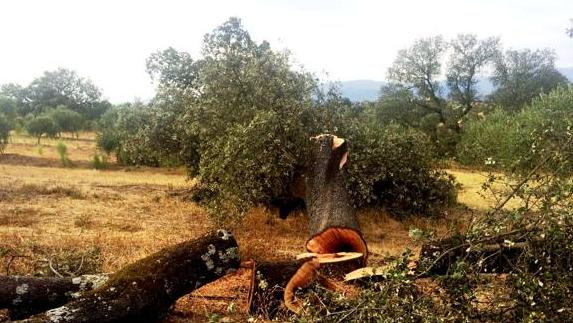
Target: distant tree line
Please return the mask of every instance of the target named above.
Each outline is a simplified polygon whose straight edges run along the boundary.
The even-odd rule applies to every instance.
[[[50,137],[60,136],[63,132],[76,134],[81,130],[92,129],[95,123],[105,111],[111,107],[110,103],[102,99],[101,91],[89,80],[78,76],[76,72],[62,68],[52,71],[47,71],[42,76],[35,79],[26,87],[14,83],[4,84],[0,88],[0,122],[7,125],[4,129],[5,136],[0,136],[7,141],[10,130],[20,130],[25,129],[29,134],[38,138],[38,144],[43,135]]]

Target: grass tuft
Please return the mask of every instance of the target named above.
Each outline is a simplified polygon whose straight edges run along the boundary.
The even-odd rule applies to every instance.
[[[62,141],[61,140],[57,142],[56,146],[56,150],[60,158],[61,163],[64,167],[68,167],[72,166],[72,163],[68,156],[68,150],[66,144]]]

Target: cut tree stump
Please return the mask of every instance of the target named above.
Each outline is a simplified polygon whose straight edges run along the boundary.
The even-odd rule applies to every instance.
[[[368,254],[367,246],[355,215],[355,210],[346,191],[346,177],[343,167],[346,163],[348,158],[348,144],[344,139],[331,135],[321,135],[313,138],[313,158],[306,179],[306,201],[310,230],[310,237],[306,243],[306,249],[310,252],[318,253],[357,252],[364,254],[363,265],[365,265]]]
[[[109,274],[99,274],[97,275],[85,275],[73,278],[41,277],[9,276],[0,276],[0,309],[8,309],[12,320],[22,319],[49,309],[57,307],[66,303],[84,292],[92,290],[99,287],[108,280]]]
[[[348,159],[348,144],[346,140],[327,134],[311,138],[313,145],[310,167],[306,171],[305,195],[305,202],[309,219],[310,236],[305,245],[306,249],[311,253],[315,254],[315,257],[300,264],[296,271],[292,273],[284,291],[283,298],[285,306],[292,312],[299,313],[302,305],[296,300],[295,293],[297,289],[306,287],[312,282],[318,279],[326,288],[332,288],[336,285],[326,277],[338,276],[341,280],[344,273],[366,265],[368,254],[367,245],[363,237],[352,205],[346,189],[346,177],[344,167]],[[343,252],[353,255],[360,254],[359,258],[326,256]]]
[[[177,299],[199,287],[221,277],[230,269],[237,269],[240,263],[237,244],[233,236],[225,230],[217,230],[197,239],[185,242],[169,247],[125,267],[113,275],[104,285],[97,289],[83,294],[77,299],[62,306],[31,317],[24,322],[153,322],[166,313],[170,307]]]

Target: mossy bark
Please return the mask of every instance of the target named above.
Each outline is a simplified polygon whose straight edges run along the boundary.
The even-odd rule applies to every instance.
[[[230,269],[237,269],[240,262],[237,243],[231,234],[223,230],[217,230],[197,239],[185,242],[165,249],[125,267],[113,275],[107,283],[95,290],[84,294],[77,299],[62,306],[32,317],[22,322],[153,322],[165,314],[173,303],[182,296],[206,284],[223,276]]]
[[[64,304],[85,292],[96,288],[105,282],[110,277],[106,274],[100,274],[98,275],[86,275],[73,278],[41,277],[7,276],[0,276],[0,309],[9,309],[11,320],[22,319],[27,317]]]

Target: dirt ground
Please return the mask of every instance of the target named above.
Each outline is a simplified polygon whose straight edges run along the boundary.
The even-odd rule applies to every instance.
[[[213,227],[203,210],[193,203],[183,200],[180,193],[193,186],[194,182],[186,177],[184,169],[160,169],[140,167],[119,167],[111,161],[108,170],[94,170],[91,162],[96,151],[93,134],[82,134],[79,139],[64,138],[73,166],[64,168],[55,149],[56,140],[42,139],[42,146],[36,145],[36,139],[24,136],[14,136],[4,155],[0,155],[0,274],[54,276],[49,263],[62,275],[73,275],[98,272],[111,272],[166,246],[199,236]],[[478,193],[486,176],[479,172],[458,169],[449,171],[461,182],[459,201],[466,206],[452,209],[445,218],[431,220],[415,219],[398,221],[379,209],[359,212],[359,219],[371,252],[369,262],[374,265],[382,263],[385,257],[399,255],[406,247],[416,251],[421,247],[410,239],[409,230],[414,227],[434,230],[438,236],[444,235],[450,230],[461,228],[472,214],[482,212],[492,201]],[[258,259],[291,258],[304,251],[303,246],[307,236],[307,222],[302,213],[283,220],[259,207],[253,210],[241,225],[233,229],[241,250],[242,259]],[[181,298],[165,322],[180,322],[246,320],[248,272],[242,270]]]

